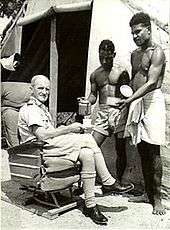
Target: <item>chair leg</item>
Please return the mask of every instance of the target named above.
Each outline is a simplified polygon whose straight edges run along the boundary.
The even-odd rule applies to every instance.
[[[69,189],[69,190],[71,198],[72,200],[73,198],[73,191],[71,186]]]
[[[80,179],[78,182],[78,188],[73,191],[73,194],[76,196],[82,195],[84,193],[81,181]]]
[[[56,206],[57,207],[59,208],[61,206],[59,205],[54,192],[50,192],[51,195]]]
[[[37,202],[43,205],[54,207],[57,208],[55,207],[59,208],[58,207],[56,204],[55,202],[55,204],[49,201],[50,193],[48,192],[43,192],[44,196],[45,197],[39,197],[38,195],[42,194],[40,192],[39,194],[35,191],[33,195],[33,199]],[[53,200],[54,202],[54,199],[52,195]]]
[[[80,190],[81,186],[82,183],[80,179],[78,182],[78,187]]]

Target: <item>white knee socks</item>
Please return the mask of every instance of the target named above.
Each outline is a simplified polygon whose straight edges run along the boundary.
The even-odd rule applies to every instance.
[[[83,184],[83,188],[85,196],[85,204],[87,208],[90,208],[95,206],[96,205],[95,198],[94,187],[95,189],[95,181],[96,173],[94,172],[90,172],[82,171],[81,173],[81,177]]]
[[[95,162],[96,168],[96,170],[98,174],[102,181],[103,185],[110,185],[114,184],[116,180],[114,179],[108,170],[104,159],[103,155],[101,151],[97,151],[99,152],[95,152],[94,155]]]

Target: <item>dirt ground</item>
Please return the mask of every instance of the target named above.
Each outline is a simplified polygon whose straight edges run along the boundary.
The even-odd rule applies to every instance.
[[[62,214],[58,217],[56,219],[50,220],[39,215],[40,207],[35,208],[33,212],[28,211],[22,206],[17,206],[16,204],[5,201],[4,202],[4,198],[10,198],[12,194],[16,195],[18,190],[17,185],[13,182],[10,181],[9,170],[8,163],[6,158],[3,153],[4,157],[0,159],[2,163],[1,168],[1,198],[2,196],[1,205],[1,230],[11,230],[15,229],[20,230],[46,230],[56,229],[60,230],[65,229],[111,229],[151,229],[155,230],[170,229],[170,212],[168,209],[166,215],[162,216],[156,216],[152,214],[152,205],[145,203],[135,204],[137,203],[128,203],[128,196],[117,195],[101,196],[101,189],[98,187],[96,187],[96,199],[101,211],[108,217],[109,221],[107,226],[99,226],[92,222],[90,218],[85,217],[82,213],[81,207],[75,208]],[[163,202],[170,208],[170,204]],[[21,200],[21,196],[19,196],[18,200]]]
[[[69,229],[151,229],[155,230],[170,229],[170,211],[167,211],[167,214],[163,216],[156,216],[151,214],[152,208],[150,204],[141,204],[129,203],[127,197],[117,196],[109,196],[105,197],[97,197],[97,202],[100,206],[101,211],[108,217],[109,221],[107,226],[99,226],[93,223],[91,219],[84,216],[79,208],[76,208],[61,215],[57,218],[53,220],[50,220],[31,212],[25,210],[17,206],[1,200],[1,230],[11,230],[15,229],[20,230],[25,230],[27,229],[34,230]]]

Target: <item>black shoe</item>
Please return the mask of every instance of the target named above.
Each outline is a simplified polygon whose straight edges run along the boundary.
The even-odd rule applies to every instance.
[[[90,217],[93,221],[94,222],[97,224],[102,225],[107,225],[108,219],[102,214],[97,206],[96,204],[96,206],[91,208],[87,208],[85,205],[84,210],[83,212],[85,216]]]
[[[112,185],[103,185],[102,188],[103,195],[106,194],[114,193],[117,194],[122,194],[128,192],[134,188],[134,185],[130,183],[131,184],[126,185],[122,185],[117,181]]]

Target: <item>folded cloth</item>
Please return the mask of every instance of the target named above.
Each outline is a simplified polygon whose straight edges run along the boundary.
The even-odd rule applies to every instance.
[[[144,113],[143,102],[142,98],[139,98],[131,103],[129,110],[126,126],[125,125],[124,137],[130,137],[131,144],[133,145],[137,145],[141,140],[141,131],[142,127],[141,122],[144,117]]]
[[[138,99],[131,103],[129,110],[128,118],[127,121],[124,134],[124,137],[130,137],[131,139],[132,144],[134,145],[138,144],[142,140],[148,143],[158,145],[164,145],[165,143],[165,124],[166,120],[165,113],[165,104],[164,97],[160,89],[157,89],[150,92],[143,97]]]

